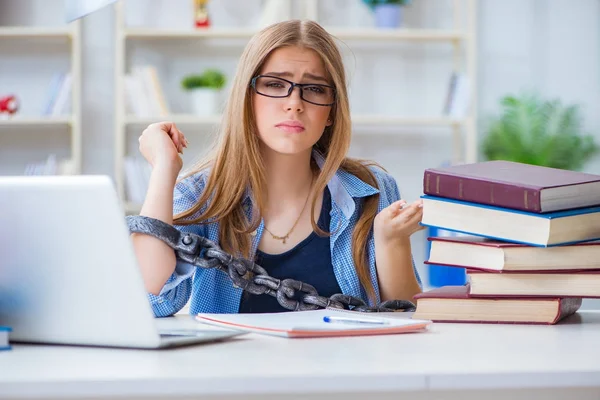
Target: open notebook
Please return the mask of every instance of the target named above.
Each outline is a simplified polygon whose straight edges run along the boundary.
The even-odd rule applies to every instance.
[[[325,309],[324,310],[256,314],[221,314],[203,313],[196,315],[196,320],[206,324],[249,332],[293,338],[324,337],[371,335],[390,334],[424,331],[432,321],[424,320],[415,320],[398,316],[392,316],[379,313],[363,313]]]

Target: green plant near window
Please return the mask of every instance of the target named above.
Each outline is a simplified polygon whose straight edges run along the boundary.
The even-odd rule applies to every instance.
[[[184,77],[181,83],[183,89],[188,90],[192,90],[198,88],[206,88],[219,89],[223,88],[226,82],[225,75],[219,71],[215,69],[207,69],[201,74],[191,74]]]
[[[505,96],[501,101],[503,111],[501,116],[491,124],[489,131],[483,142],[483,155],[489,160],[505,160],[569,170],[579,170],[599,151],[593,136],[583,133],[582,120],[578,105],[565,106],[558,100],[544,100],[534,94],[524,94],[519,96]]]

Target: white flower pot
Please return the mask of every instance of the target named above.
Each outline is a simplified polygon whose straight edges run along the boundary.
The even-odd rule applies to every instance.
[[[189,91],[190,100],[192,108],[192,112],[196,115],[201,116],[211,116],[217,114],[219,111],[219,97],[220,91],[208,88],[197,88]]]

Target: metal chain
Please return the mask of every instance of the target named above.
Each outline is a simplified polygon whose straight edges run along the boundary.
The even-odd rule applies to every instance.
[[[383,302],[376,306],[369,306],[360,298],[342,294],[335,294],[330,297],[319,296],[313,285],[290,279],[281,280],[270,276],[264,268],[250,260],[243,258],[237,258],[225,252],[214,242],[204,237],[192,233],[182,232],[170,225],[159,220],[143,216],[127,216],[126,219],[130,233],[141,233],[150,235],[162,240],[174,250],[178,259],[204,269],[210,269],[214,268],[227,274],[235,286],[255,295],[266,294],[276,298],[280,305],[286,309],[296,311],[313,310],[321,308],[333,308],[364,312],[415,311],[415,306],[412,302],[405,300],[392,300]]]

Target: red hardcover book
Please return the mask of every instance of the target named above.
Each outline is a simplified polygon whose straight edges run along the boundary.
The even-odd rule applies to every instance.
[[[592,206],[600,204],[600,175],[558,169],[506,161],[489,161],[424,170],[423,190],[425,194],[470,202],[538,213]]]
[[[582,302],[582,298],[562,298],[558,297],[532,298],[501,297],[497,298],[471,298],[469,285],[463,286],[446,286],[419,294],[414,297],[417,302],[417,308],[412,318],[430,320],[437,322],[503,323],[540,324],[555,324],[565,318],[577,312]]]

